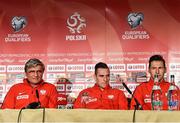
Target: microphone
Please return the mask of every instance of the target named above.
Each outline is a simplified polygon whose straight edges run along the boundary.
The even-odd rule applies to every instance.
[[[41,105],[39,99],[39,93],[37,89],[36,91],[36,96],[38,100],[38,102],[33,102],[29,104],[24,108],[28,109],[36,109],[41,107]]]
[[[143,110],[143,109],[140,103],[139,102],[134,96],[131,91],[123,81],[122,82],[121,80],[122,84],[128,92],[130,95],[131,93],[132,99],[133,97],[136,103],[135,109],[138,109]],[[120,80],[120,75],[117,75],[117,79]]]
[[[132,99],[133,97],[136,103],[136,107],[134,108],[142,110],[144,109],[142,107],[138,100],[134,97],[131,91],[123,81],[122,84],[128,92],[128,93],[132,95]]]
[[[26,109],[35,109],[40,108],[40,103],[38,102],[33,102],[27,105],[29,106],[26,106]]]

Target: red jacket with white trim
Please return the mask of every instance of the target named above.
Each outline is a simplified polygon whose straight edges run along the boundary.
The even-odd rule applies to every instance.
[[[34,88],[29,84],[27,79],[25,79],[24,78],[23,83],[19,83],[12,86],[6,96],[3,103],[1,108],[3,109],[7,108],[12,109],[20,109],[25,107],[29,104],[33,102],[38,102],[38,98],[36,92],[37,89],[38,91],[39,97],[39,101],[41,105],[41,107],[48,108],[57,108],[57,96],[58,94],[55,86],[52,84],[42,81],[38,86]]]
[[[76,100],[74,104],[74,108],[80,108],[97,109],[119,109],[124,110],[128,109],[127,105],[128,107],[127,99],[124,94],[121,90],[111,88],[109,85],[104,88],[104,90],[101,90],[99,86],[96,83],[93,87],[85,89],[86,90],[81,91]]]
[[[148,82],[144,82],[142,83],[138,86],[136,88],[133,95],[138,101],[141,105],[144,111],[145,110],[152,110],[151,103],[151,96],[152,90],[154,83],[154,82],[151,78]],[[162,94],[163,110],[167,110],[168,108],[167,94],[170,84],[169,82],[165,82],[163,79],[163,81],[159,83],[162,93]],[[135,98],[132,98],[131,103],[131,108],[129,109],[134,109],[136,104],[136,103],[134,99]]]

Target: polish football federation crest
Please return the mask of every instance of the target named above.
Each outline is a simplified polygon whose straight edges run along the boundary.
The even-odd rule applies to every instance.
[[[70,33],[74,34],[77,33],[81,33],[83,28],[87,27],[86,26],[86,22],[85,18],[81,17],[81,15],[77,12],[74,13],[74,14],[70,16],[67,20],[67,26],[69,29]]]

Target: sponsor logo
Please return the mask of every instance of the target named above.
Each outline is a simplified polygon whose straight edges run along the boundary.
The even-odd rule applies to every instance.
[[[59,97],[58,96],[58,101],[66,101],[66,97],[61,97],[63,96]]]
[[[136,71],[140,70],[145,71],[146,69],[146,64],[127,64],[127,71]]]
[[[57,87],[57,91],[65,91],[65,87],[64,84],[57,84],[56,89]]]
[[[0,65],[0,72],[6,72],[6,66],[4,65]]]
[[[125,64],[108,64],[110,71],[125,71]]]
[[[2,94],[5,90],[5,85],[0,85],[0,91]]]
[[[82,71],[84,71],[85,68],[84,65],[67,65],[66,67],[66,71],[69,72]]]
[[[96,102],[97,100],[97,98],[86,96],[88,97],[83,97],[81,101],[83,103],[87,104],[92,102]]]
[[[19,92],[18,95],[22,95],[26,93],[27,92]]]
[[[125,89],[123,85],[122,84],[118,84],[112,83],[110,84],[112,88],[121,89],[119,90],[125,91]]]
[[[86,28],[86,22],[85,18],[81,16],[78,12],[76,12],[72,14],[67,20],[67,28],[68,28],[70,33],[72,34],[70,35],[66,35],[66,40],[73,41],[78,40],[82,40],[80,41],[85,40],[87,39],[87,36],[82,34],[81,34],[84,28]]]
[[[28,99],[29,97],[29,95],[20,95],[16,97],[17,100],[24,99]]]
[[[94,66],[96,65],[92,64],[86,64],[86,71],[90,71],[88,72],[94,71]]]
[[[169,65],[169,69],[172,70],[180,70],[180,63],[170,63]]]
[[[84,89],[85,87],[85,85],[83,84],[72,84],[74,85],[70,84],[67,84],[66,87],[66,91],[80,91]]]
[[[7,68],[7,72],[24,72],[24,65],[8,65]]]
[[[149,98],[145,98],[144,101],[146,103],[151,103],[151,99]]]
[[[64,72],[65,70],[65,65],[47,65],[47,72]]]

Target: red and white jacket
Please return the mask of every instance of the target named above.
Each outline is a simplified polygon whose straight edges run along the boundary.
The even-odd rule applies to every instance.
[[[12,86],[6,96],[3,103],[1,108],[3,109],[7,108],[12,109],[20,109],[25,107],[29,104],[33,102],[38,102],[37,93],[36,95],[36,90],[38,91],[39,97],[39,101],[41,105],[41,107],[48,108],[56,108],[57,106],[57,96],[58,94],[55,86],[52,84],[42,81],[38,86],[34,88],[28,83],[27,79],[25,79],[24,78],[23,83],[19,83]]]
[[[76,100],[74,104],[74,108],[80,108],[97,109],[119,109],[124,110],[128,109],[128,106],[127,99],[122,91],[117,89],[112,89],[109,85],[105,87],[103,91],[100,88],[96,83],[93,87],[85,89],[86,90],[81,91]]]
[[[151,103],[151,96],[152,90],[154,83],[154,82],[151,78],[148,82],[144,82],[142,83],[138,86],[136,88],[133,95],[138,101],[141,105],[143,109],[144,110],[152,110]],[[163,79],[163,81],[159,83],[162,93],[162,94],[163,110],[167,110],[168,108],[167,94],[170,84],[169,82],[165,82]],[[134,109],[136,104],[135,100],[134,99],[133,97],[131,101],[131,105],[130,109]]]

